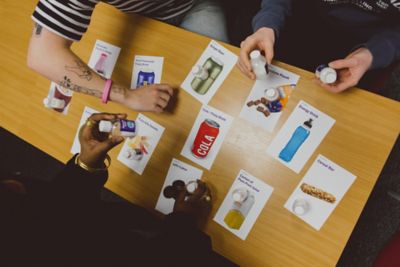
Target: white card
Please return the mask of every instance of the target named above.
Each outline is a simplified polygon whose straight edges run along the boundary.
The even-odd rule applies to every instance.
[[[100,40],[97,40],[94,47],[89,61],[88,66],[102,76],[108,79],[110,79],[120,52],[121,48],[110,44]]]
[[[350,187],[356,178],[357,177],[338,165],[321,155],[319,155],[297,187],[284,205],[287,209],[309,224],[317,230],[319,230],[338,204]],[[329,194],[328,201],[319,198],[306,193],[300,188],[304,184],[323,191]],[[303,187],[308,193],[307,187]],[[297,208],[297,214],[295,211]]]
[[[269,65],[269,73],[266,80],[256,80],[256,81],[240,113],[240,117],[245,119],[257,125],[270,132],[273,131],[289,99],[290,95],[295,87],[299,79],[299,76],[276,66]],[[271,96],[270,92],[273,92],[277,94]],[[268,99],[271,100],[266,103],[264,101]]]
[[[164,214],[168,214],[173,211],[173,207],[175,203],[175,198],[167,198],[164,194],[164,190],[167,186],[171,186],[174,181],[178,180],[182,180],[186,184],[191,181],[196,180],[200,180],[202,176],[203,171],[183,162],[176,159],[173,159],[171,163],[170,167],[160,194],[156,205],[156,209]]]
[[[209,44],[188,75],[182,84],[181,87],[190,94],[202,103],[207,104],[216,92],[230,72],[234,66],[237,60],[237,56],[230,51],[219,44],[212,39]]]
[[[322,112],[303,101],[300,101],[285,123],[279,131],[270,145],[267,150],[268,153],[285,165],[297,173],[299,173],[310,157],[329,131],[335,122],[335,120]]]
[[[163,133],[165,128],[142,114],[139,114],[136,120],[137,133],[135,137],[126,139],[120,152],[118,156],[118,160],[128,167],[133,170],[137,173],[141,175],[142,174],[158,143]]]
[[[158,84],[162,82],[161,81],[164,57],[145,56],[137,55],[134,59],[133,69],[132,76],[131,84],[131,88],[137,88],[143,86],[154,84]]]
[[[71,150],[72,155],[73,154],[80,153],[80,152],[79,131],[81,127],[87,120],[91,115],[95,113],[99,113],[99,111],[98,111],[86,106],[83,111],[79,125],[77,130],[76,133]]]
[[[245,240],[247,236],[265,205],[273,191],[272,187],[243,170],[240,170],[238,175],[221,205],[214,218],[215,221],[228,230],[243,240]],[[239,195],[239,199],[235,197]]]
[[[69,89],[63,87],[53,82],[51,82],[49,90],[47,97],[43,100],[43,103],[46,108],[52,109],[65,115],[67,115],[70,106],[70,102],[72,98],[73,94],[73,91]]]
[[[194,124],[182,150],[181,155],[209,170],[211,167],[219,151],[223,141],[232,123],[233,119],[232,117],[220,111],[209,106],[202,106]]]

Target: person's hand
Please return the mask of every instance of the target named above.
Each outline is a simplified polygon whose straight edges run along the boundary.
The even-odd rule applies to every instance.
[[[365,73],[370,67],[372,63],[373,57],[370,51],[366,48],[359,48],[350,54],[344,59],[336,60],[329,63],[329,66],[337,71],[337,75],[338,77],[336,82],[332,84],[325,84],[318,80],[317,81],[318,84],[329,91],[336,93],[338,93],[350,88],[356,86],[362,77]]]
[[[175,212],[182,212],[191,215],[195,217],[198,223],[204,221],[207,217],[211,207],[211,199],[206,197],[210,193],[207,187],[203,181],[197,180],[197,184],[198,184],[197,188],[192,195],[187,196],[187,192],[185,187],[182,187],[179,192],[176,199],[173,210]]]
[[[101,133],[98,128],[98,123],[102,120],[114,121],[118,119],[124,119],[128,116],[125,114],[114,114],[98,113],[90,116],[85,124],[81,128],[79,134],[79,139],[81,146],[81,151],[79,156],[81,161],[87,165],[93,168],[99,168],[103,167],[106,154],[111,149],[115,146],[122,142],[124,138],[120,136],[113,136],[109,139],[109,133]]]
[[[173,88],[166,84],[154,84],[152,85],[145,86],[132,90],[126,90],[123,102],[123,104],[132,109],[138,111],[148,111],[160,113],[165,109],[169,101],[173,94]]]
[[[261,51],[264,55],[268,64],[270,64],[274,56],[274,52],[275,34],[273,29],[264,27],[256,31],[256,32],[249,36],[243,41],[242,41],[240,46],[241,48],[239,58],[237,63],[237,67],[247,76],[252,79],[255,79],[255,74],[253,73],[249,57],[249,55],[252,51],[256,49]]]

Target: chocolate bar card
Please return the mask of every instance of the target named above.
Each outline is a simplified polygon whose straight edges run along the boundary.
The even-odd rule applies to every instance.
[[[76,133],[71,150],[70,152],[73,154],[79,153],[80,151],[79,132],[82,125],[85,124],[85,123],[90,116],[95,113],[99,113],[100,112],[96,110],[86,106],[83,111],[78,127]]]
[[[146,56],[137,55],[134,59],[132,77],[131,84],[131,88],[136,88],[153,84],[157,84],[161,83],[161,79],[163,66],[164,57]]]
[[[283,69],[269,64],[269,72],[265,80],[256,80],[252,89],[243,107],[239,116],[242,118],[255,124],[269,132],[273,131],[277,123],[289,100],[291,94],[299,80],[299,76]]]
[[[181,155],[209,170],[211,167],[222,145],[222,143],[232,123],[233,119],[232,117],[220,111],[209,106],[202,106],[194,124],[182,150]]]
[[[185,186],[192,181],[200,180],[202,176],[203,171],[183,162],[176,159],[173,159],[171,163],[163,186],[156,205],[156,209],[166,215],[172,212],[176,197],[177,192],[174,188],[178,186],[184,187]]]
[[[317,230],[321,230],[320,229],[333,211],[339,204],[341,200],[356,178],[356,176],[341,167],[323,156],[319,155],[298,185],[285,204],[284,207]]]
[[[117,159],[125,165],[137,173],[141,175],[142,174],[156,147],[163,133],[165,128],[142,114],[138,114],[137,118],[135,121],[137,130],[135,136],[130,138],[126,138],[126,139],[120,152]]]
[[[89,61],[88,66],[100,75],[108,79],[110,79],[119,55],[121,48],[118,47],[100,40],[97,40],[95,44]]]
[[[273,188],[254,176],[241,169],[215,216],[213,220],[243,240],[245,240],[273,191]]]
[[[202,103],[206,105],[209,102],[230,72],[234,66],[237,60],[237,56],[227,49],[212,39],[203,53],[194,65],[181,86],[183,89]]]
[[[325,137],[335,122],[335,120],[319,110],[303,101],[300,101],[285,123],[276,135],[267,150],[268,154],[272,155],[277,160],[297,173],[299,173],[305,164]]]

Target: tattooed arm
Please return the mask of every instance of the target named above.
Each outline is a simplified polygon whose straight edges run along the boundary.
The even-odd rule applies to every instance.
[[[36,24],[31,37],[28,53],[28,66],[32,69],[49,79],[56,82],[60,85],[73,91],[101,98],[103,89],[105,84],[105,79],[92,70],[70,49],[72,42]],[[113,83],[110,93],[110,100],[120,103],[134,110],[141,111],[147,111],[162,112],[166,106],[173,92],[172,88],[168,85],[164,84],[160,84],[143,87],[135,90],[129,90],[129,88]]]

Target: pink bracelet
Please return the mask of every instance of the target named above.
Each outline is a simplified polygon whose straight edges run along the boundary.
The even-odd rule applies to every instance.
[[[110,91],[112,85],[112,81],[111,79],[107,79],[105,84],[102,95],[102,102],[106,104],[107,103],[109,99]]]

